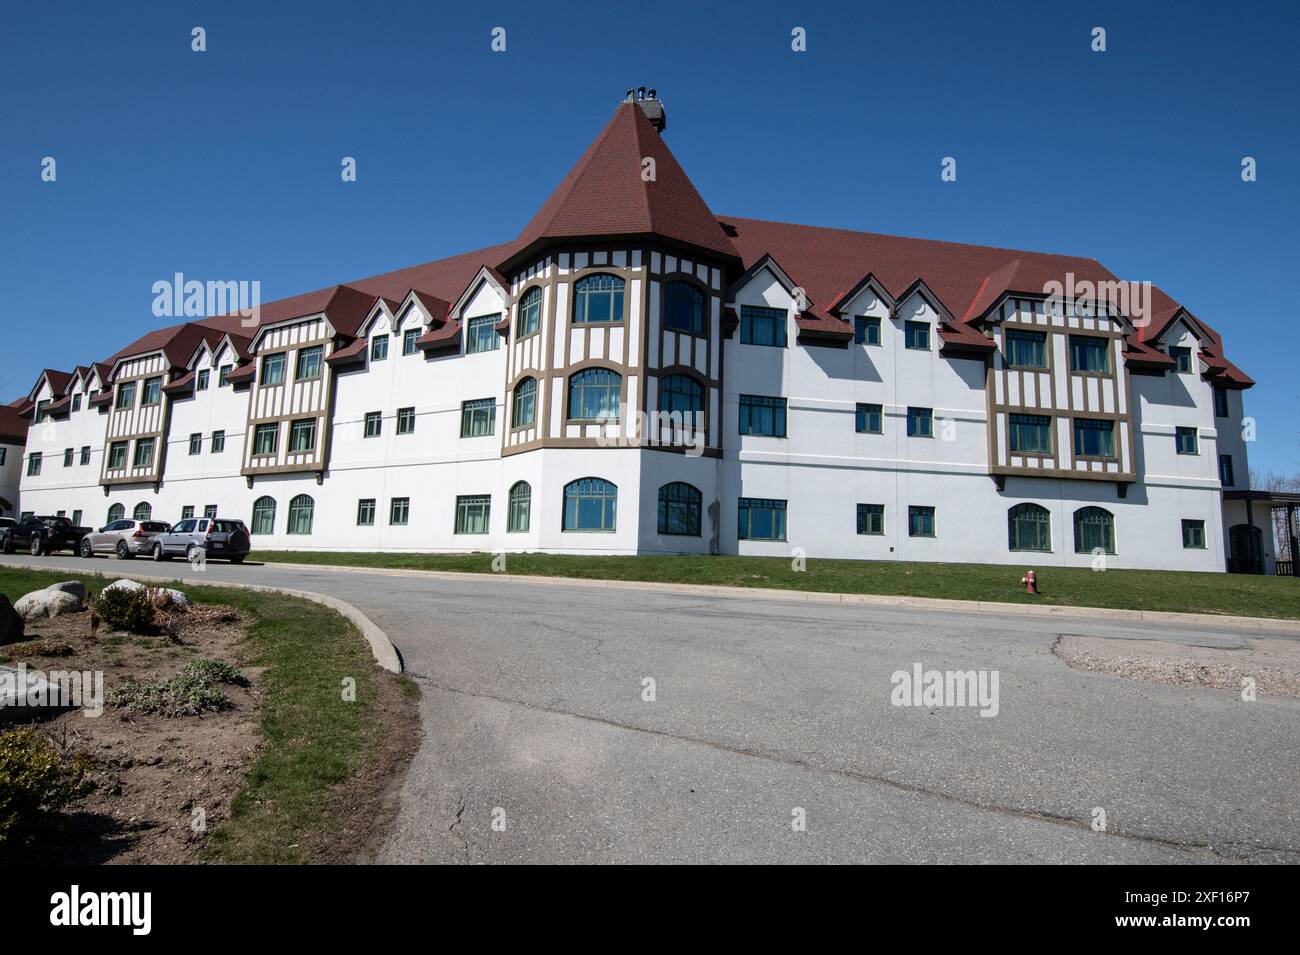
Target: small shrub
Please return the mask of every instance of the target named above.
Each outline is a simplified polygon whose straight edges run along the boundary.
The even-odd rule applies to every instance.
[[[182,670],[182,676],[187,676],[205,679],[213,683],[246,686],[249,682],[234,666],[223,661],[201,658],[189,662]]]
[[[127,682],[111,690],[108,695],[108,704],[136,715],[187,716],[230,709],[234,706],[221,688],[221,684],[243,684],[247,682],[234,667],[219,661],[201,659],[192,661],[177,675],[166,680],[149,683]]]
[[[153,602],[148,590],[117,587],[104,589],[94,601],[93,611],[110,629],[140,632],[153,625],[155,612]]]
[[[83,776],[85,766],[77,759],[70,766],[42,734],[30,729],[19,729],[0,734],[0,851],[10,851],[28,844],[47,814],[72,802],[90,788]]]

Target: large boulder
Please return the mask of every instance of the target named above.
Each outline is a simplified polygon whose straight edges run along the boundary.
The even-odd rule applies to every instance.
[[[79,612],[84,609],[84,602],[74,594],[61,590],[49,588],[25,594],[12,607],[28,623],[45,618],[51,618],[66,614]]]
[[[24,638],[25,628],[25,621],[15,609],[7,596],[0,592],[0,644],[19,642]]]
[[[175,606],[182,608],[189,608],[193,602],[183,592],[168,588],[155,588],[161,593],[167,594]],[[149,589],[145,584],[128,579],[119,579],[105,587],[104,590],[117,589],[140,591]]]
[[[87,596],[87,589],[81,581],[71,580],[53,584],[46,588],[48,590],[58,590],[63,592],[72,594],[80,600],[84,606]]]

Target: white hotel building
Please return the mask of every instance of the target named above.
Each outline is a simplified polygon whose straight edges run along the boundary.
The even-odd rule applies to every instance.
[[[1226,359],[1219,335],[1157,288],[1141,318],[1110,302],[1048,300],[1050,283],[1117,282],[1097,261],[713,215],[664,143],[662,104],[631,95],[514,242],[264,305],[253,328],[234,317],[203,319],[153,332],[103,361],[41,376],[20,408],[30,418],[20,490],[22,512],[63,513],[88,526],[145,514],[169,522],[213,512],[247,521],[256,549],[736,554],[1087,566],[1104,552],[1107,566],[1224,571],[1229,557],[1270,566],[1269,514],[1231,496],[1248,484],[1241,395],[1253,382]],[[696,428],[640,424],[660,411],[683,412]]]

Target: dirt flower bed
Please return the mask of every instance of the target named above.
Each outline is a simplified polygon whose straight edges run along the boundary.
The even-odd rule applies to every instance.
[[[229,817],[231,805],[259,751],[258,669],[236,667],[247,626],[239,614],[226,607],[194,606],[187,612],[170,610],[173,620],[142,634],[108,631],[92,624],[91,610],[28,623],[27,641],[0,647],[10,664],[25,663],[29,670],[103,671],[106,700],[102,716],[90,717],[73,709],[32,724],[67,757],[87,766],[88,793],[61,812],[50,832],[39,841],[38,856],[48,862],[180,863],[194,861],[208,831]],[[196,678],[194,674],[215,665],[204,660],[231,665],[231,681]],[[196,684],[211,703],[219,692],[223,703],[188,707],[178,704]]]

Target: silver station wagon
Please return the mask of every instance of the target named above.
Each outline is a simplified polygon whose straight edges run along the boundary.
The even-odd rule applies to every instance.
[[[152,553],[155,540],[159,534],[169,531],[170,525],[164,522],[119,519],[85,535],[81,540],[78,549],[83,559],[99,554],[113,554],[120,559],[129,559],[139,555],[147,555]]]
[[[186,518],[172,526],[169,532],[158,535],[154,540],[151,553],[156,562],[178,557],[182,557],[193,562],[199,559],[224,559],[236,564],[241,563],[250,551],[250,535],[244,523],[238,519],[214,518]]]

